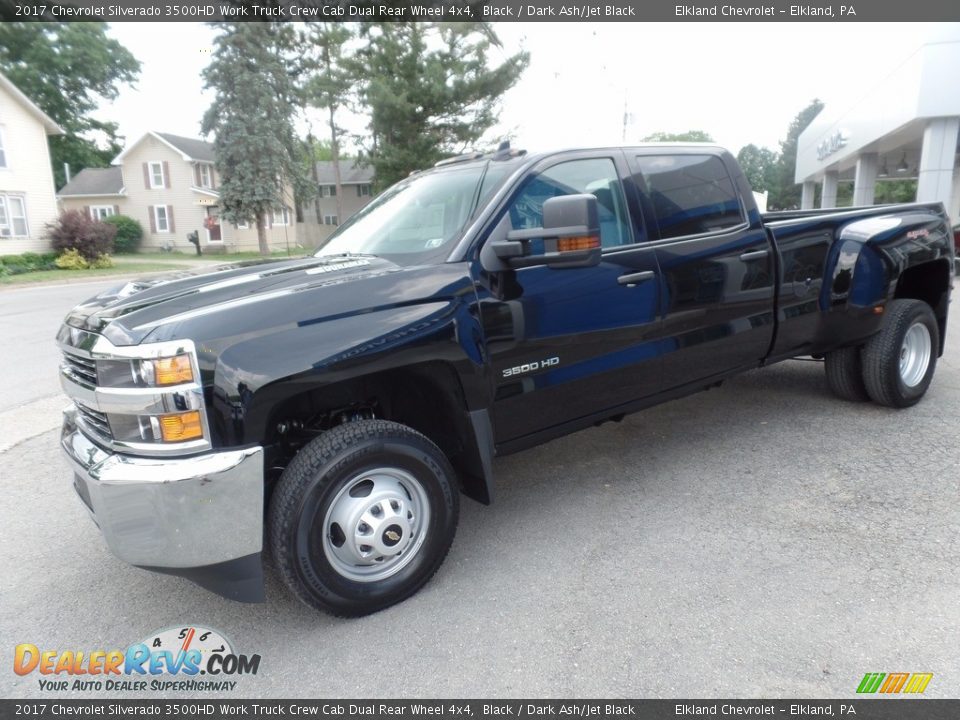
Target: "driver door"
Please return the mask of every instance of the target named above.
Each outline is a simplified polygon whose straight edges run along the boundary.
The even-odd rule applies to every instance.
[[[622,178],[628,174],[622,154],[615,151],[607,153],[570,153],[549,158],[529,172],[499,214],[487,242],[510,230],[543,227],[542,207],[545,200],[562,195],[592,193],[597,197],[601,232],[602,258],[598,266],[573,268],[528,267],[491,273],[487,280],[491,293],[480,303],[486,342],[492,367],[496,442],[501,443],[606,412],[655,393],[660,387],[661,374],[659,340],[659,274],[655,253],[643,245],[646,238],[642,225],[634,224]]]

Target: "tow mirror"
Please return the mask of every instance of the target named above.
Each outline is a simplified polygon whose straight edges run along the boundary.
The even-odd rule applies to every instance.
[[[493,242],[492,248],[499,259],[510,266],[516,268],[543,265],[553,268],[570,268],[596,266],[601,260],[601,245],[597,198],[591,193],[550,197],[542,204],[543,227],[508,231],[506,239]]]

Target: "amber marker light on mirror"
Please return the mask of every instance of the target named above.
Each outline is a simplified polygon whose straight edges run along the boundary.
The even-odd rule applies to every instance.
[[[558,251],[563,252],[600,248],[600,238],[596,236],[578,236],[576,237],[560,238],[558,241]]]
[[[163,442],[180,442],[204,437],[200,413],[198,410],[184,413],[165,415],[159,417],[159,423]]]

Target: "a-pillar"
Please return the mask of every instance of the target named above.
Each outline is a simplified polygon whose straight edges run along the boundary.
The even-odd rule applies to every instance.
[[[838,172],[827,172],[824,174],[821,202],[821,208],[835,208],[837,200]]]
[[[874,205],[875,187],[878,172],[878,155],[874,153],[864,153],[859,156],[857,160],[854,187],[853,206],[863,206]]]
[[[920,163],[917,196],[917,202],[942,202],[948,210],[953,206],[954,159],[957,151],[958,137],[960,130],[960,117],[932,119],[924,129],[923,144]]]
[[[816,183],[812,181],[805,181],[802,185],[801,209],[814,209],[815,191]]]

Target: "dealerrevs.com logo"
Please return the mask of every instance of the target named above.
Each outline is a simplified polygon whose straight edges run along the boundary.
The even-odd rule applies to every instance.
[[[142,641],[130,645],[124,650],[69,650],[42,649],[31,643],[17,644],[14,655],[14,672],[21,676],[39,675],[38,682],[40,691],[219,691],[233,691],[238,683],[231,678],[241,675],[256,675],[262,657],[258,654],[247,655],[235,653],[229,641],[218,631],[197,626],[166,629],[152,634]]]

